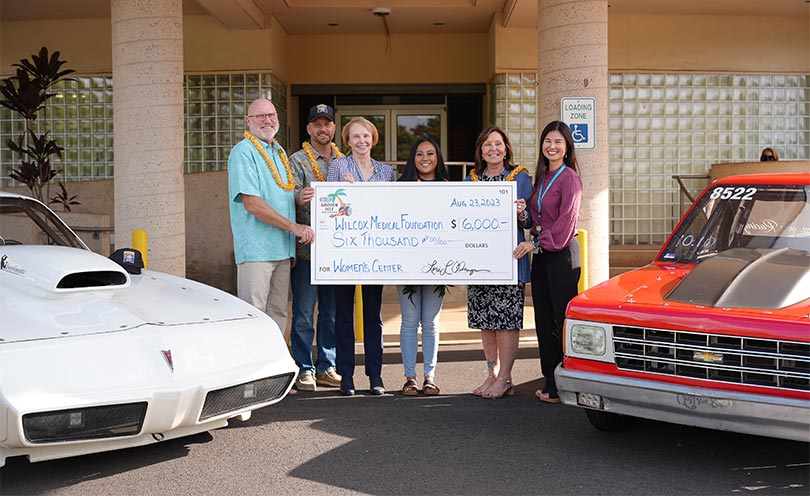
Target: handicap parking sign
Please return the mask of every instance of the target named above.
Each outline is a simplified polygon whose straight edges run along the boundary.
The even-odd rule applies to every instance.
[[[561,99],[561,120],[567,124],[571,130],[576,149],[594,149],[596,141],[595,136],[595,98],[587,98],[565,97]]]
[[[576,123],[569,126],[571,130],[573,139],[575,144],[586,143],[588,142],[588,124],[582,123]]]

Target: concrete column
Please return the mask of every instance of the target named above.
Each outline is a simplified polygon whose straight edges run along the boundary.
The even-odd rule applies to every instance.
[[[115,231],[117,247],[131,246],[133,229],[145,229],[148,234],[148,268],[181,276],[185,275],[185,209],[183,164],[184,160],[183,35],[182,0],[111,0],[114,126],[114,155]]]
[[[608,110],[609,106],[608,49],[608,0],[538,0],[538,134],[549,121],[561,119],[560,100],[564,97],[590,97],[596,100],[596,148],[592,150],[576,150],[583,186],[583,195],[578,227],[589,231],[589,282],[591,286],[608,279],[609,275],[609,179]]]

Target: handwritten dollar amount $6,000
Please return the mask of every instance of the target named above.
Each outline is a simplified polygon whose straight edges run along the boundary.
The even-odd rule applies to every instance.
[[[507,220],[491,217],[487,218],[470,218],[452,219],[450,225],[451,229],[457,229],[461,231],[493,231],[504,230],[508,228],[508,222]]]

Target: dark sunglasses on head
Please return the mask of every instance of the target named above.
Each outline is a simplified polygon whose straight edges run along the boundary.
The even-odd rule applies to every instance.
[[[765,155],[763,154],[760,159],[760,161],[775,161],[775,157],[772,155]]]

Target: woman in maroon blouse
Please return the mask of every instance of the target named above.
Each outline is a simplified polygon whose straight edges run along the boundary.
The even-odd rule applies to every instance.
[[[541,361],[541,368],[545,381],[544,387],[534,393],[540,400],[549,403],[560,403],[554,378],[554,370],[563,358],[561,335],[567,304],[577,293],[581,268],[579,246],[576,236],[579,209],[582,192],[582,183],[579,177],[573,139],[569,128],[564,122],[554,121],[546,126],[541,134],[541,157],[538,161],[534,190],[527,204],[518,202],[519,217],[523,223],[523,228],[529,228],[533,239],[519,244],[515,250],[515,256],[522,256],[529,252],[534,252],[531,274],[531,286],[535,315],[535,322]]]

